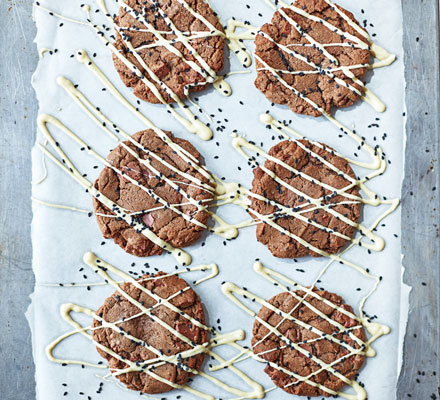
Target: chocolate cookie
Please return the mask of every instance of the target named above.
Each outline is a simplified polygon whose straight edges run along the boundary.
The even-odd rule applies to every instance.
[[[107,161],[121,172],[121,174],[108,167],[104,168],[95,183],[95,188],[111,200],[130,213],[133,219],[152,231],[161,239],[176,248],[189,246],[200,238],[209,218],[209,213],[203,208],[197,208],[206,204],[214,197],[208,179],[197,170],[193,161],[190,165],[185,161],[167,144],[159,138],[153,130],[139,132],[131,137],[147,151],[141,150],[131,142],[124,142],[138,157],[134,157],[122,144],[118,146],[107,156]],[[94,208],[98,224],[105,238],[112,239],[128,253],[141,257],[162,254],[163,249],[120,218],[115,218],[113,212],[96,199],[94,199]],[[188,141],[177,138],[167,132],[170,139],[184,150],[200,161],[201,157],[197,151]],[[194,177],[194,181],[170,169],[164,162],[174,167],[178,171]],[[139,159],[149,161],[155,173],[141,163]],[[189,204],[188,194],[198,205]],[[208,189],[201,186],[198,182],[206,183]],[[133,179],[137,185],[128,180],[127,176]],[[148,152],[159,157],[154,158]],[[173,188],[170,183],[178,186]],[[109,215],[113,217],[106,217],[102,215]],[[160,202],[158,198],[165,202]]]
[[[276,311],[263,307],[259,312],[254,324],[253,331],[252,345],[254,354],[271,363],[266,366],[265,371],[276,385],[288,393],[300,396],[330,396],[330,393],[306,382],[298,380],[298,376],[307,377],[307,381],[323,386],[331,391],[338,392],[346,383],[336,375],[340,374],[353,381],[364,362],[364,356],[360,352],[363,348],[366,340],[364,330],[360,323],[345,313],[353,314],[352,307],[345,304],[342,298],[335,294],[313,288],[316,297],[309,295],[302,291],[280,293],[267,301]],[[274,327],[280,333],[273,333],[259,321],[259,319]],[[326,369],[324,365],[319,365],[320,360],[327,365],[339,360],[336,364]],[[289,319],[280,315],[280,311],[290,315]],[[319,316],[307,303],[319,311]],[[327,300],[332,304],[325,303],[323,299]],[[304,297],[307,302],[300,302]]]
[[[330,114],[333,106],[339,108],[350,106],[358,100],[363,88],[343,72],[340,67],[348,67],[347,74],[353,73],[358,80],[364,76],[370,63],[370,54],[368,41],[341,16],[333,6],[324,0],[297,0],[292,7],[282,8],[275,13],[270,24],[265,24],[256,38],[257,78],[254,85],[273,103],[287,105],[294,113],[316,116],[320,116],[321,112],[318,107]],[[359,24],[351,13],[337,6],[339,10],[358,26]],[[303,15],[304,12],[325,21],[333,26],[331,29],[324,24]],[[350,39],[347,34],[354,36],[360,41],[361,45]],[[270,68],[276,71],[277,77]],[[336,28],[342,32],[335,32]],[[355,68],[349,66],[360,66]]]
[[[252,214],[252,210],[261,215],[272,215],[274,221],[280,228],[271,226],[265,222],[257,225],[257,239],[268,247],[274,256],[282,258],[295,258],[310,255],[317,257],[323,255],[314,251],[312,247],[330,254],[337,254],[355,233],[355,227],[348,224],[348,220],[357,223],[360,217],[361,204],[340,194],[335,193],[337,189],[341,189],[352,184],[341,174],[356,178],[348,162],[335,154],[332,148],[322,145],[315,145],[306,140],[299,141],[283,141],[273,147],[269,152],[269,156],[276,158],[291,168],[290,170],[274,161],[266,160],[264,166],[275,178],[263,171],[261,167],[255,169],[251,192],[256,194],[257,198],[251,194],[251,213],[256,220],[260,219],[257,214]],[[350,195],[359,196],[358,188],[354,186],[344,192]],[[297,193],[277,182],[275,176],[298,191]],[[313,199],[321,199],[317,205],[311,204],[307,196]],[[336,171],[324,164],[317,156],[334,166]],[[303,240],[304,244],[289,236],[286,231]],[[330,210],[322,209],[328,205],[332,205]],[[296,215],[289,215],[288,210]],[[307,220],[299,219],[300,215]],[[277,202],[271,204],[267,200]],[[342,202],[351,202],[343,205]],[[279,207],[284,205],[287,209]]]
[[[128,5],[134,12],[125,7],[121,7],[115,22],[118,27],[122,29],[121,33],[117,32],[115,45],[120,51],[148,80],[152,82],[167,103],[175,102],[170,95],[170,91],[177,95],[181,100],[186,97],[186,90],[196,92],[203,90],[206,86],[207,75],[213,74],[197,58],[197,53],[215,74],[221,71],[224,65],[224,51],[225,41],[223,37],[214,33],[200,18],[207,20],[214,28],[223,33],[223,28],[214,12],[204,0],[157,0],[153,1],[133,0],[125,0]],[[134,94],[140,98],[151,103],[161,103],[158,98],[120,59],[113,55],[114,64],[125,85],[134,89]],[[157,76],[157,80],[150,75],[132,53],[127,45],[128,40],[142,60],[153,72]],[[176,54],[168,49],[163,45],[153,46],[158,40],[158,35],[164,39],[181,54]],[[192,37],[185,45],[175,32],[169,21],[187,38]],[[186,61],[194,62],[202,69],[198,71]],[[160,33],[153,35],[153,29]],[[164,84],[171,90],[166,90]]]
[[[165,273],[159,273],[153,277],[145,276],[138,280],[139,284],[147,290],[141,290],[131,283],[123,283],[118,291],[108,298],[96,313],[99,318],[93,320],[93,341],[120,356],[124,360],[129,360],[142,370],[115,376],[130,389],[150,394],[155,394],[170,391],[173,387],[150,375],[145,371],[150,371],[173,384],[184,385],[191,375],[187,368],[200,370],[204,357],[203,351],[188,357],[182,357],[181,353],[190,350],[196,345],[205,343],[208,339],[207,330],[198,327],[190,320],[184,317],[183,313],[204,325],[205,319],[202,304],[197,295],[184,280],[176,276],[163,277]],[[128,364],[111,355],[101,348],[97,347],[99,354],[107,360],[112,371],[129,368]],[[174,296],[168,301],[180,311],[178,313],[165,304],[158,305],[158,301],[149,294],[153,294],[164,300]],[[169,330],[165,324],[188,339],[188,344]],[[139,303],[151,312],[154,317],[148,315],[133,302]],[[101,319],[116,326],[102,328]],[[178,362],[165,361],[166,356]],[[159,318],[164,324],[154,321],[155,317]],[[149,363],[144,361],[158,359]]]

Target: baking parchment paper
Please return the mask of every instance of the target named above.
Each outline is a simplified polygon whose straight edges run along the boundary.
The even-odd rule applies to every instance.
[[[121,269],[139,271],[145,262],[164,271],[174,271],[175,259],[170,255],[141,259],[125,254],[117,245],[103,239],[94,219],[85,214],[50,208],[34,202],[34,218],[32,224],[33,262],[36,284],[30,308],[27,314],[32,331],[38,400],[59,399],[67,392],[66,398],[139,398],[139,393],[126,391],[109,382],[104,384],[101,394],[96,393],[102,380],[96,377],[103,372],[78,366],[63,366],[49,362],[44,351],[47,344],[72,328],[60,317],[59,305],[70,302],[95,309],[115,290],[106,286],[93,288],[89,292],[85,287],[69,288],[48,287],[43,284],[62,282],[92,283],[100,280],[82,262],[82,255],[89,250]],[[112,64],[110,52],[89,28],[62,21],[37,8],[34,13],[38,31],[36,41],[38,48],[52,50],[42,56],[33,80],[41,112],[54,115],[104,156],[116,145],[80,109],[56,83],[57,76],[68,76],[107,115],[128,132],[134,133],[145,128],[102,87],[92,74],[71,55],[84,47],[98,65],[129,100],[137,100],[121,82]],[[259,115],[268,109],[276,119],[291,121],[291,126],[309,138],[319,140],[352,157],[357,147],[347,137],[339,138],[337,129],[323,118],[302,117],[294,114],[284,107],[273,106],[252,86],[256,74],[254,64],[247,74],[228,77],[234,92],[228,99],[212,89],[196,96],[205,111],[213,116],[214,139],[208,143],[189,133],[167,113],[164,107],[142,103],[138,108],[157,125],[193,142],[204,157],[208,168],[218,176],[250,187],[253,175],[246,162],[232,149],[230,133],[235,129],[267,150],[275,144],[271,134],[259,121]],[[336,118],[362,135],[370,145],[379,144],[391,162],[385,174],[370,183],[371,188],[387,198],[399,197],[403,178],[404,132],[404,88],[401,5],[399,0],[356,1],[342,0],[337,3],[352,11],[359,21],[367,20],[367,27],[376,42],[398,56],[394,65],[368,73],[368,87],[387,104],[387,112],[380,114],[363,102],[336,113]],[[257,257],[266,265],[306,285],[312,282],[328,260],[307,258],[298,261],[275,259],[255,238],[255,226],[241,231],[237,240],[225,243],[219,236],[204,235],[205,247],[198,243],[187,250],[193,256],[193,265],[216,262],[221,270],[218,277],[202,284],[196,289],[204,303],[211,325],[221,325],[222,333],[243,328],[247,333],[246,345],[250,342],[253,320],[222,295],[220,287],[222,281],[231,281],[267,298],[277,293],[277,289],[253,272],[252,265]],[[364,309],[393,330],[375,343],[377,357],[368,359],[360,375],[371,400],[394,399],[401,361],[402,343],[407,316],[409,287],[402,285],[400,208],[383,222],[378,231],[386,240],[385,251],[369,254],[365,248],[353,248],[345,256],[384,278]],[[80,186],[51,162],[47,161],[47,179],[33,187],[33,196],[42,200],[92,210],[91,199]],[[334,263],[319,284],[337,293],[356,309],[375,282],[346,267]],[[225,25],[231,16],[259,27],[271,19],[273,11],[263,0],[212,0],[212,5]],[[92,343],[77,334],[57,348],[56,356],[94,362],[101,361]],[[74,162],[92,180],[98,176],[97,162],[80,151],[77,145],[54,128],[48,127]],[[84,20],[79,1],[40,0],[41,4],[66,16]],[[265,366],[251,359],[236,365],[267,388],[274,386],[263,371]],[[238,206],[228,206],[217,212],[229,221],[242,221],[249,217]],[[196,377],[191,385],[223,398],[235,397],[209,385],[203,378]],[[43,175],[42,153],[34,147],[32,163],[34,181]],[[365,206],[363,223],[368,226],[384,210]],[[246,390],[246,385],[227,371],[221,371],[215,375]],[[244,70],[232,54],[225,72]],[[279,389],[268,394],[267,399],[295,398]],[[158,397],[191,399],[187,392],[172,392]],[[97,4],[91,2],[92,14],[97,22],[106,23],[102,15],[94,13]],[[218,352],[226,357],[236,355],[236,350],[221,347]],[[191,282],[201,275],[195,273],[182,276]],[[44,140],[39,131],[37,141],[43,144]],[[366,170],[356,169],[357,174],[365,174]],[[118,11],[108,0],[111,11]],[[80,322],[91,323],[81,317]]]

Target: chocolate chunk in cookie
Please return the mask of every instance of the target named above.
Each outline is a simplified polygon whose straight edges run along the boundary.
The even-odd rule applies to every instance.
[[[340,108],[350,106],[358,100],[363,89],[356,79],[361,79],[365,74],[370,63],[369,41],[349,23],[347,19],[358,25],[352,14],[337,5],[337,9],[324,0],[297,0],[292,7],[282,8],[275,13],[271,22],[262,26],[260,34],[256,38],[256,63],[258,74],[255,85],[273,103],[287,105],[294,113],[316,116],[322,115],[320,108],[330,115],[333,107]],[[313,18],[318,18],[333,26],[331,28]]]
[[[93,341],[100,345],[97,349],[100,355],[106,359],[112,372],[119,371],[133,366],[121,360],[129,360],[134,366],[134,371],[115,376],[130,389],[150,394],[168,392],[174,388],[166,382],[177,385],[184,385],[192,375],[189,369],[200,370],[204,357],[204,353],[199,351],[191,354],[191,350],[197,345],[206,343],[208,339],[207,331],[193,322],[196,321],[205,326],[205,317],[202,304],[197,295],[184,280],[176,276],[166,276],[163,272],[153,276],[144,276],[137,281],[143,290],[131,283],[123,283],[118,291],[108,298],[96,313],[97,317],[93,322]],[[120,359],[110,354],[108,350],[117,354]],[[166,298],[175,309],[165,303]],[[151,374],[158,375],[162,379],[157,379]],[[147,315],[145,309],[153,315]],[[190,317],[189,320],[183,313]]]
[[[259,312],[254,324],[252,341],[253,353],[269,363],[265,370],[276,386],[291,394],[302,396],[329,396],[341,390],[346,384],[344,377],[349,381],[353,380],[364,363],[365,332],[361,324],[356,320],[351,306],[345,304],[342,298],[335,294],[313,288],[313,295],[301,291],[280,293],[267,301],[274,308],[263,307]],[[261,320],[273,327],[273,331],[261,322]]]
[[[95,183],[95,188],[127,212],[134,220],[153,232],[161,239],[177,249],[191,245],[199,239],[209,219],[209,215],[204,206],[214,197],[214,191],[208,178],[200,172],[201,166],[194,161],[185,161],[171,146],[167,144],[151,129],[134,134],[131,138],[141,146],[141,149],[129,140],[118,146],[108,155],[107,160],[117,171],[109,167],[104,168]],[[163,249],[120,218],[116,218],[114,213],[95,198],[94,207],[98,224],[105,238],[112,239],[128,253],[142,257],[162,254]],[[167,136],[184,151],[200,162],[201,156],[188,141],[177,138],[167,132]],[[141,160],[148,162],[152,168],[147,167]],[[131,149],[130,153],[124,145]]]
[[[181,99],[185,99],[186,93],[202,91],[206,86],[207,79],[215,78],[216,74],[223,69],[225,39],[217,32],[224,33],[223,28],[217,17],[205,0],[159,0],[155,1],[128,0],[124,2],[130,7],[121,7],[115,23],[122,30],[117,35],[115,46],[156,88],[166,103],[174,103],[171,92]],[[151,103],[162,103],[157,95],[149,88],[114,54],[113,58],[116,69],[125,85],[134,89],[134,94],[140,98]],[[136,51],[137,55],[142,61],[141,63],[129,48],[127,41]],[[146,64],[155,77],[150,74],[142,64]],[[202,19],[210,23],[211,27],[206,26]],[[187,62],[194,62],[197,66],[191,65]],[[181,36],[176,35],[177,31],[181,31]]]
[[[270,226],[266,221],[257,225],[257,239],[268,247],[274,256],[282,258],[295,258],[310,255],[317,257],[328,254],[337,254],[354,235],[361,211],[358,188],[355,183],[355,176],[348,162],[335,154],[331,147],[312,143],[306,140],[299,141],[283,141],[276,145],[269,151],[269,155],[280,161],[267,159],[264,165],[269,173],[264,172],[261,167],[255,168],[251,197],[252,202],[250,212],[255,211],[253,215],[256,220],[261,220],[257,215],[265,216],[278,226]],[[349,187],[344,193],[338,194],[337,190]],[[314,199],[320,199],[317,204],[313,204]],[[287,231],[296,237],[288,236]],[[323,162],[333,165],[334,169]],[[326,253],[320,255],[317,250]],[[274,202],[269,204],[268,199]],[[347,178],[352,178],[351,183]],[[300,238],[302,243],[295,238]]]

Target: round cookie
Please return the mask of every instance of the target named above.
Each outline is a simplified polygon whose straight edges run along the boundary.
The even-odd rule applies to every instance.
[[[330,396],[328,392],[302,381],[298,381],[293,375],[286,373],[290,372],[304,377],[316,372],[309,380],[335,392],[340,391],[346,384],[335,375],[335,371],[321,369],[323,368],[311,357],[315,357],[328,365],[338,359],[343,359],[332,367],[350,380],[354,379],[364,362],[364,355],[354,354],[352,349],[362,349],[366,340],[364,329],[356,320],[338,309],[342,309],[353,315],[352,307],[345,304],[342,298],[338,295],[314,288],[313,292],[319,297],[306,296],[306,301],[319,311],[319,315],[304,303],[300,304],[298,299],[305,298],[306,293],[302,291],[295,291],[297,298],[288,292],[283,292],[270,299],[268,303],[277,309],[292,316],[295,320],[285,319],[276,312],[264,307],[259,312],[257,317],[277,329],[287,341],[283,341],[278,334],[272,333],[256,318],[253,328],[252,346],[254,354],[269,362],[282,367],[286,372],[280,370],[268,364],[265,370],[276,386],[291,394],[302,396]],[[359,327],[350,331],[350,335],[346,333],[339,333],[338,324],[346,328]],[[306,353],[297,350],[294,346],[300,346]],[[324,303],[323,298],[335,306]],[[306,324],[302,326],[294,321],[299,321]],[[309,325],[320,332],[310,330]],[[332,336],[324,339],[324,334]],[[329,320],[336,321],[336,325]],[[316,340],[319,336],[323,339]],[[344,345],[339,344],[343,341]]]
[[[165,205],[159,203],[148,193],[109,167],[105,167],[95,182],[95,188],[111,200],[131,213],[140,213],[133,216],[136,220],[152,231],[160,238],[175,248],[181,248],[191,245],[201,237],[204,228],[186,219]],[[214,190],[209,191],[173,171],[161,162],[153,158],[127,140],[124,144],[137,154],[140,159],[149,160],[155,169],[160,172],[159,176],[154,174],[120,144],[108,155],[107,160],[110,164],[168,203],[188,216],[206,226],[210,214],[205,210],[198,210],[196,206],[191,204],[183,192],[201,204],[207,204],[213,198]],[[155,244],[129,224],[120,218],[115,218],[114,213],[95,198],[93,202],[98,224],[105,238],[111,239],[127,252],[139,257],[144,257],[162,254],[163,249]],[[192,176],[205,183],[209,181],[193,165],[189,165],[168,145],[161,140],[152,129],[136,133],[132,138],[147,149],[178,169]],[[202,157],[188,141],[174,137],[171,133],[166,132],[167,136],[184,150],[200,161]],[[180,188],[175,189],[163,178],[166,177]],[[110,218],[101,215],[113,215]],[[154,210],[149,212],[145,210]]]
[[[272,147],[268,154],[293,168],[297,173],[291,171],[274,161],[266,160],[264,167],[280,179],[299,191],[298,195],[280,184],[259,167],[254,170],[254,178],[251,192],[289,208],[294,212],[314,207],[304,195],[315,199],[324,197],[320,204],[335,204],[331,209],[355,223],[359,222],[361,211],[361,204],[336,204],[344,201],[354,201],[343,196],[334,194],[334,190],[344,188],[352,183],[338,173],[342,172],[353,178],[356,178],[348,162],[335,154],[330,147],[314,145],[307,140],[293,141],[286,140]],[[250,211],[255,220],[259,220],[252,210],[261,215],[277,213],[275,222],[284,229],[305,241],[307,246],[264,222],[257,225],[257,240],[266,245],[274,256],[282,258],[295,258],[310,255],[316,257],[322,256],[310,248],[311,246],[329,254],[335,254],[339,252],[349,239],[335,235],[334,231],[352,239],[355,233],[355,228],[329,212],[320,208],[309,212],[301,213],[303,217],[308,218],[307,222],[289,215],[278,207],[267,202],[251,196],[251,207]],[[310,153],[311,152],[319,156],[337,168],[337,172],[333,170]],[[354,186],[345,192],[354,196],[359,196],[358,188]],[[318,182],[331,186],[332,190],[323,187]],[[322,227],[318,227],[309,223],[310,219]],[[307,181],[305,175],[313,179]],[[331,231],[323,231],[322,226]]]
[[[142,22],[142,14],[159,32],[172,32],[171,28],[159,12],[158,5],[178,29],[186,35],[198,32],[210,32],[209,28],[182,5],[180,0],[159,0],[152,2],[146,2],[142,0],[126,0],[127,4],[141,15],[135,19],[128,11],[121,7],[115,21],[116,25],[122,28],[131,28],[131,30],[125,29],[122,36],[117,32],[115,46],[148,80],[153,83],[167,103],[175,102],[161,84],[153,80],[124,42],[128,40],[135,49],[140,48],[137,52],[141,59],[151,69],[161,82],[166,85],[181,99],[186,98],[185,89],[187,86],[189,91],[196,92],[204,90],[206,86],[206,79],[183,60],[164,46],[139,48],[153,44],[157,39],[151,32],[145,31],[146,27]],[[225,41],[223,37],[210,35],[190,40],[189,44],[216,74],[224,68],[224,51]],[[133,89],[136,96],[150,103],[161,103],[154,93],[117,57],[113,55],[114,65],[125,85]],[[223,28],[216,15],[205,0],[185,0],[186,4],[214,26],[219,31],[224,32]],[[174,33],[161,34],[166,40],[171,41],[176,40],[172,44],[183,56],[185,60],[192,61],[202,67],[200,63],[194,56],[194,51],[184,45]]]
[[[188,358],[183,358],[178,354],[192,349],[196,345],[205,343],[208,339],[207,331],[198,327],[179,312],[183,312],[204,325],[205,317],[202,304],[196,293],[192,290],[184,280],[176,276],[163,277],[165,273],[159,273],[153,276],[144,276],[138,280],[139,284],[147,289],[147,293],[136,287],[131,283],[122,283],[121,291],[117,291],[106,300],[95,314],[107,322],[112,323],[125,320],[115,325],[121,330],[116,331],[109,327],[101,328],[102,324],[97,318],[93,320],[93,341],[116,353],[123,358],[139,364],[147,360],[163,357],[155,353],[147,347],[152,347],[165,357],[177,356],[177,364],[168,362],[153,369],[153,373],[174,384],[181,385],[185,384],[192,375],[186,368],[200,370],[204,359],[204,354],[200,353]],[[161,381],[142,371],[136,371],[115,376],[130,389],[150,394],[165,393],[175,388]],[[135,318],[129,319],[143,311],[126,298],[125,294],[151,311],[154,316],[160,319],[177,332],[190,340],[191,344],[186,343],[168,329],[145,314]],[[125,363],[117,359],[97,346],[98,353],[108,361],[109,367],[113,371],[130,367]],[[148,294],[152,293],[164,300],[183,290],[184,291],[168,301],[180,311],[176,312],[165,305],[155,306],[158,302]],[[139,344],[126,336],[129,335],[144,342],[147,346]],[[163,361],[159,359],[158,364]]]
[[[355,88],[362,92],[361,86],[348,77],[340,70],[333,72],[336,78],[339,78],[345,82],[336,82],[334,78],[326,74],[327,70],[346,66],[359,65],[361,67],[349,70],[359,79],[364,76],[370,63],[370,50],[352,46],[354,42],[329,29],[325,25],[300,15],[290,8],[284,8],[280,10],[300,26],[297,30],[278,10],[273,17],[271,22],[262,26],[261,33],[256,38],[256,55],[262,59],[268,66],[278,71],[278,75],[290,86],[296,89],[300,95],[285,86],[257,59],[256,65],[258,73],[255,85],[271,102],[287,106],[296,113],[320,117],[321,113],[316,107],[320,107],[330,114],[333,107],[338,108],[347,107],[353,104],[359,99],[359,95],[351,89]],[[323,19],[343,31],[355,36],[367,44],[367,40],[358,32],[330,5],[324,0],[296,0],[294,6],[316,17]],[[339,44],[335,46],[325,46],[326,51],[338,60],[338,65],[328,58],[324,52],[304,36],[310,35],[318,44]],[[339,10],[355,23],[359,25],[351,13],[338,6]],[[314,104],[309,103],[301,97],[305,97],[311,100]],[[277,44],[287,47],[282,50]],[[288,54],[289,50],[298,54]],[[348,89],[347,84],[353,87]],[[312,73],[307,71],[317,71]]]

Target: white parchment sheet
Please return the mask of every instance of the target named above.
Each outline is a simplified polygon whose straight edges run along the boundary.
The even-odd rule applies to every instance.
[[[174,270],[176,260],[170,255],[141,259],[126,254],[111,241],[104,241],[94,219],[86,214],[51,208],[34,202],[34,219],[32,225],[33,265],[37,283],[28,316],[32,328],[38,399],[47,400],[66,398],[81,399],[89,396],[93,399],[139,398],[139,393],[126,391],[111,383],[104,383],[101,395],[96,393],[102,380],[95,376],[103,372],[78,366],[63,366],[49,362],[44,352],[47,344],[72,328],[60,317],[60,305],[69,302],[95,309],[115,290],[106,286],[94,287],[89,291],[84,287],[68,288],[48,287],[43,284],[61,282],[93,283],[100,280],[82,261],[83,254],[89,250],[123,270],[140,270],[147,260],[151,266],[167,272]],[[128,132],[133,133],[146,128],[113,98],[85,67],[70,56],[80,49],[86,49],[96,63],[131,102],[137,100],[120,81],[111,61],[111,54],[90,28],[60,20],[36,8],[35,18],[38,29],[36,40],[39,49],[51,49],[42,56],[33,81],[42,113],[47,113],[57,117],[104,156],[116,145],[80,109],[56,83],[56,78],[61,75],[73,81],[96,106]],[[209,114],[213,114],[214,139],[208,143],[189,133],[167,113],[164,107],[141,103],[140,110],[162,129],[171,130],[176,136],[189,139],[204,156],[207,167],[218,176],[251,187],[252,173],[245,160],[232,148],[230,135],[234,129],[269,150],[276,142],[271,139],[272,133],[259,122],[259,115],[268,109],[276,119],[291,120],[291,126],[308,137],[326,143],[351,158],[357,147],[348,137],[339,138],[337,129],[323,118],[302,117],[294,114],[284,107],[272,106],[253,85],[256,73],[254,64],[249,73],[228,77],[234,93],[229,99],[211,89],[197,96],[202,107]],[[337,3],[351,10],[359,21],[368,20],[368,29],[376,42],[398,56],[393,65],[369,73],[368,87],[387,104],[387,112],[379,114],[364,102],[336,113],[336,118],[363,136],[370,145],[379,144],[391,162],[385,174],[369,184],[370,188],[388,198],[400,197],[404,159],[404,84],[402,42],[402,18],[399,0],[341,0]],[[306,285],[313,281],[328,260],[305,258],[297,261],[276,259],[255,239],[255,226],[241,231],[238,238],[224,246],[222,237],[205,234],[203,247],[198,243],[188,249],[193,259],[193,266],[206,263],[218,263],[220,275],[195,288],[204,303],[210,323],[216,326],[219,317],[222,333],[242,328],[247,332],[246,345],[250,343],[253,320],[221,294],[221,281],[231,281],[267,299],[277,293],[276,288],[254,273],[252,267],[257,257],[266,265]],[[401,356],[401,345],[407,314],[408,288],[401,285],[400,214],[399,209],[383,221],[377,232],[386,239],[386,250],[368,255],[366,248],[352,248],[345,257],[368,268],[372,273],[383,277],[381,284],[366,304],[365,311],[392,328],[390,333],[373,344],[378,356],[367,360],[360,376],[371,400],[394,399]],[[92,210],[92,200],[80,186],[47,159],[47,178],[33,189],[33,196],[41,200]],[[357,310],[361,300],[375,283],[347,267],[333,264],[324,276],[320,285],[339,294]],[[212,0],[212,5],[225,25],[232,16],[259,26],[271,19],[273,11],[263,0]],[[48,127],[78,168],[94,181],[102,167],[95,169],[96,161],[80,151],[77,145],[53,127]],[[94,362],[101,360],[92,343],[79,335],[69,339],[56,350],[56,356]],[[85,0],[40,0],[41,4],[66,16],[84,20],[80,5]],[[236,365],[267,388],[274,386],[263,371],[265,366],[251,359]],[[196,376],[192,385],[224,399],[235,397],[209,384],[202,378]],[[239,222],[249,218],[238,206],[228,206],[218,212],[229,221]],[[35,147],[33,154],[33,179],[38,180],[43,174],[42,153]],[[363,223],[368,226],[385,210],[364,206]],[[246,385],[227,371],[220,371],[217,376],[246,390]],[[296,398],[279,389],[266,395],[268,399]],[[173,392],[155,397],[173,399],[180,394],[184,400],[194,398],[186,392]],[[233,54],[225,72],[243,70]],[[107,23],[102,15],[94,13],[97,3],[89,1],[96,22]],[[231,357],[237,351],[230,349],[218,349],[224,356]],[[189,281],[195,280],[200,274],[183,275]],[[107,0],[112,12],[117,10],[112,1]],[[45,143],[39,131],[37,142]],[[224,126],[223,132],[215,130],[218,126]],[[356,168],[358,175],[367,172]],[[90,323],[85,317],[80,322]]]

